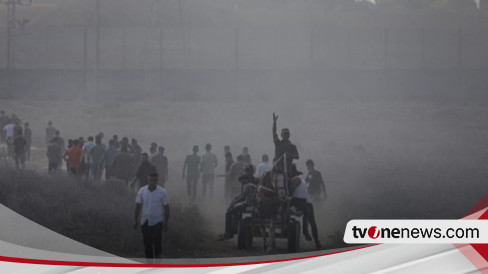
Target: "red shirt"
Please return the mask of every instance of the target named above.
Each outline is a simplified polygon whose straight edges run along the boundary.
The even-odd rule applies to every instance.
[[[81,167],[81,163],[82,151],[79,147],[75,146],[74,146],[65,151],[65,155],[69,156],[68,157],[68,168],[77,168]]]

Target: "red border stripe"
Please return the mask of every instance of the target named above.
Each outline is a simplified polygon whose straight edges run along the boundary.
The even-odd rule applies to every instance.
[[[147,268],[184,268],[207,267],[214,267],[233,266],[248,265],[272,263],[291,261],[313,258],[337,254],[358,250],[374,246],[374,245],[367,246],[341,251],[304,257],[286,259],[266,261],[254,262],[235,263],[213,264],[149,264],[127,263],[112,263],[90,262],[63,261],[53,260],[34,259],[9,257],[5,256],[0,256],[0,261],[18,263],[31,264],[50,265],[73,266],[96,267],[114,267]]]

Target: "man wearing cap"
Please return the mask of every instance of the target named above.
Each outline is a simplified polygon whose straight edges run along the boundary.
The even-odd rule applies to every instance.
[[[170,215],[169,199],[166,190],[158,185],[158,173],[151,173],[148,177],[148,185],[141,187],[136,196],[135,220],[134,227],[136,229],[140,223],[143,236],[143,241],[145,248],[145,258],[157,258],[160,256],[162,249],[162,231],[168,231],[168,223]]]
[[[275,154],[274,161],[277,168],[282,171],[285,171],[285,163],[284,159],[286,154],[286,170],[290,171],[292,163],[294,159],[299,159],[299,156],[297,148],[289,139],[290,137],[290,133],[289,129],[285,128],[282,129],[281,134],[282,139],[280,140],[277,134],[277,127],[276,123],[279,116],[273,113],[273,139],[275,146]]]

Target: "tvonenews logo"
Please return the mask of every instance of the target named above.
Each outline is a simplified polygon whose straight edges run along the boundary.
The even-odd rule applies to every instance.
[[[347,225],[344,237],[344,241],[351,244],[358,243],[488,243],[488,220],[352,220]]]

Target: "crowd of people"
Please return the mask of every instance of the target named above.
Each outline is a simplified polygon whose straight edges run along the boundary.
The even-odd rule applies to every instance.
[[[10,115],[11,116],[6,115],[5,111],[1,109],[0,114],[0,127],[1,131],[0,138],[0,143],[5,144],[6,148],[5,157],[9,158],[14,160],[17,169],[24,169],[26,160],[30,160],[31,153],[32,135],[32,131],[28,122],[24,122],[22,126],[22,121],[19,117],[14,114]]]
[[[46,155],[48,162],[48,173],[52,175],[59,173],[64,163],[68,173],[78,179],[93,182],[101,182],[104,174],[105,181],[113,178],[123,181],[132,189],[138,189],[136,202],[135,227],[141,225],[147,258],[157,257],[161,251],[161,232],[167,229],[169,217],[169,198],[164,187],[169,178],[168,161],[164,148],[155,142],[151,143],[148,152],[144,152],[136,139],[124,137],[119,140],[118,135],[113,135],[106,143],[104,133],[100,132],[94,136],[82,137],[65,140],[58,129],[49,121],[45,130]],[[279,170],[287,174],[292,191],[292,206],[304,213],[303,224],[303,234],[307,240],[311,240],[307,227],[312,226],[312,232],[317,248],[321,247],[318,236],[313,207],[313,203],[319,202],[326,198],[326,189],[321,173],[315,169],[315,163],[311,160],[305,161],[308,173],[303,180],[293,161],[299,159],[297,147],[290,141],[290,131],[286,128],[281,130],[281,140],[277,135],[276,122],[279,117],[273,113],[273,140],[275,147],[275,154],[272,162],[267,154],[262,155],[261,162],[257,166],[253,165],[248,147],[243,147],[235,162],[229,145],[224,146],[224,174],[216,175],[218,164],[218,157],[213,153],[211,144],[205,144],[205,153],[200,156],[198,145],[193,147],[193,153],[186,157],[183,165],[182,178],[186,181],[187,195],[192,202],[196,199],[199,184],[202,188],[202,198],[212,198],[214,194],[215,177],[225,177],[225,200],[230,202],[226,215],[226,228],[221,240],[229,239],[235,234],[238,221],[244,209],[255,202],[257,186],[266,174],[272,170]],[[30,160],[30,150],[32,142],[32,131],[27,122],[23,123],[16,115],[7,116],[3,110],[0,113],[1,142],[7,145],[8,157],[14,160],[17,169],[24,169],[26,160]],[[158,202],[157,210],[148,204]]]

